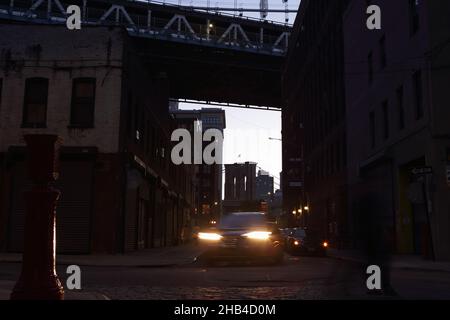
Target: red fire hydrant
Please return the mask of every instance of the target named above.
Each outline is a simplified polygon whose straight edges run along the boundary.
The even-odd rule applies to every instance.
[[[29,176],[33,184],[32,190],[25,192],[26,209],[25,222],[25,236],[22,269],[20,277],[14,288],[10,298],[14,300],[30,300],[34,299],[45,300],[64,300],[64,291],[55,269],[55,259],[56,239],[55,235],[56,223],[56,205],[60,192],[49,185],[58,178],[59,164],[59,148],[61,141],[56,135],[25,135],[28,154],[28,164]]]

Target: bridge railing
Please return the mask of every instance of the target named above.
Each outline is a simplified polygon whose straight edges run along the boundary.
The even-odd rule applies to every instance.
[[[214,7],[210,7],[209,12],[208,10],[190,9],[188,5],[179,5],[175,3],[151,0],[126,0],[131,2],[151,4],[157,4],[163,6],[171,7],[176,8],[181,8],[185,10],[190,10],[194,11],[205,12],[221,16],[233,18],[238,18],[242,20],[247,20],[264,23],[267,23],[275,25],[287,26],[292,27],[292,24],[288,23],[265,19],[254,17],[243,15],[237,15],[233,13],[224,12],[222,11],[218,11],[214,10]],[[240,11],[236,8],[236,12]]]
[[[214,21],[214,15],[211,15],[211,20],[197,17],[191,17],[177,13],[171,15],[169,12],[161,13],[157,16],[152,16],[151,11],[128,10],[123,6],[111,4],[110,8],[102,7],[87,6],[83,8],[83,23],[89,25],[117,25],[125,27],[131,35],[181,42],[195,42],[204,45],[261,52],[278,55],[282,55],[287,51],[289,31],[282,31],[278,34],[264,32],[263,23],[259,29],[254,26],[245,26],[238,24],[235,20],[225,21]],[[17,0],[11,1],[1,0],[0,5],[0,13],[9,17],[41,23],[65,23],[66,17],[65,9],[59,0]],[[50,8],[46,5],[47,1],[53,2]]]

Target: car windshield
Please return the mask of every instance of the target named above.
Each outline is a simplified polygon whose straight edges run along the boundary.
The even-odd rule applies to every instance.
[[[254,214],[231,214],[224,216],[221,220],[219,224],[219,228],[226,229],[235,229],[248,228],[267,227],[267,220],[263,214],[256,213]]]
[[[293,236],[298,237],[305,237],[306,235],[306,233],[304,229],[297,229],[293,231],[292,234]]]

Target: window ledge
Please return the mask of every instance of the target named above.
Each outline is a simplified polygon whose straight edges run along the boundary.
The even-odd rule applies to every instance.
[[[94,129],[94,126],[92,125],[70,125],[69,124],[68,129]]]
[[[47,128],[46,124],[23,124],[22,123],[21,128],[26,129],[45,129]]]

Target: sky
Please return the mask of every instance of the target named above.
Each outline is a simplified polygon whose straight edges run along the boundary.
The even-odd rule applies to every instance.
[[[187,6],[207,7],[208,1],[210,7],[234,8],[235,0],[155,0],[155,2],[163,2],[173,4],[177,4]],[[236,0],[237,6],[239,8],[250,8],[255,9],[259,8],[260,0]],[[280,0],[268,0],[269,9],[285,9],[285,4]],[[285,13],[269,13],[266,19],[274,21],[284,22],[285,17]],[[288,0],[288,8],[292,10],[298,9],[301,0]],[[259,18],[260,14],[258,13],[244,12],[244,16],[256,17]],[[295,13],[289,13],[289,23],[293,24],[295,17]],[[226,13],[232,14],[232,12],[228,12]]]
[[[224,163],[231,163],[248,161],[257,162],[258,167],[268,172],[274,177],[275,189],[279,189],[280,177],[280,173],[282,169],[281,146],[281,140],[270,140],[269,138],[281,139],[281,112],[225,107],[226,123],[226,128],[224,131]],[[259,8],[259,0],[237,0],[238,7],[251,8]],[[234,0],[222,0],[220,1],[210,0],[210,6],[215,7],[234,7]],[[207,0],[181,0],[181,5],[206,6]],[[285,13],[269,13],[267,19],[274,21],[284,22],[285,17]],[[278,9],[284,9],[284,3],[280,0],[269,0],[269,8]],[[208,106],[202,105],[188,104],[180,103],[180,109],[198,109]],[[297,9],[301,0],[289,0],[289,9]],[[295,13],[289,13],[289,23],[293,24],[295,17]],[[259,18],[259,13],[243,13],[245,15]],[[166,0],[167,3],[179,4],[179,0]]]

